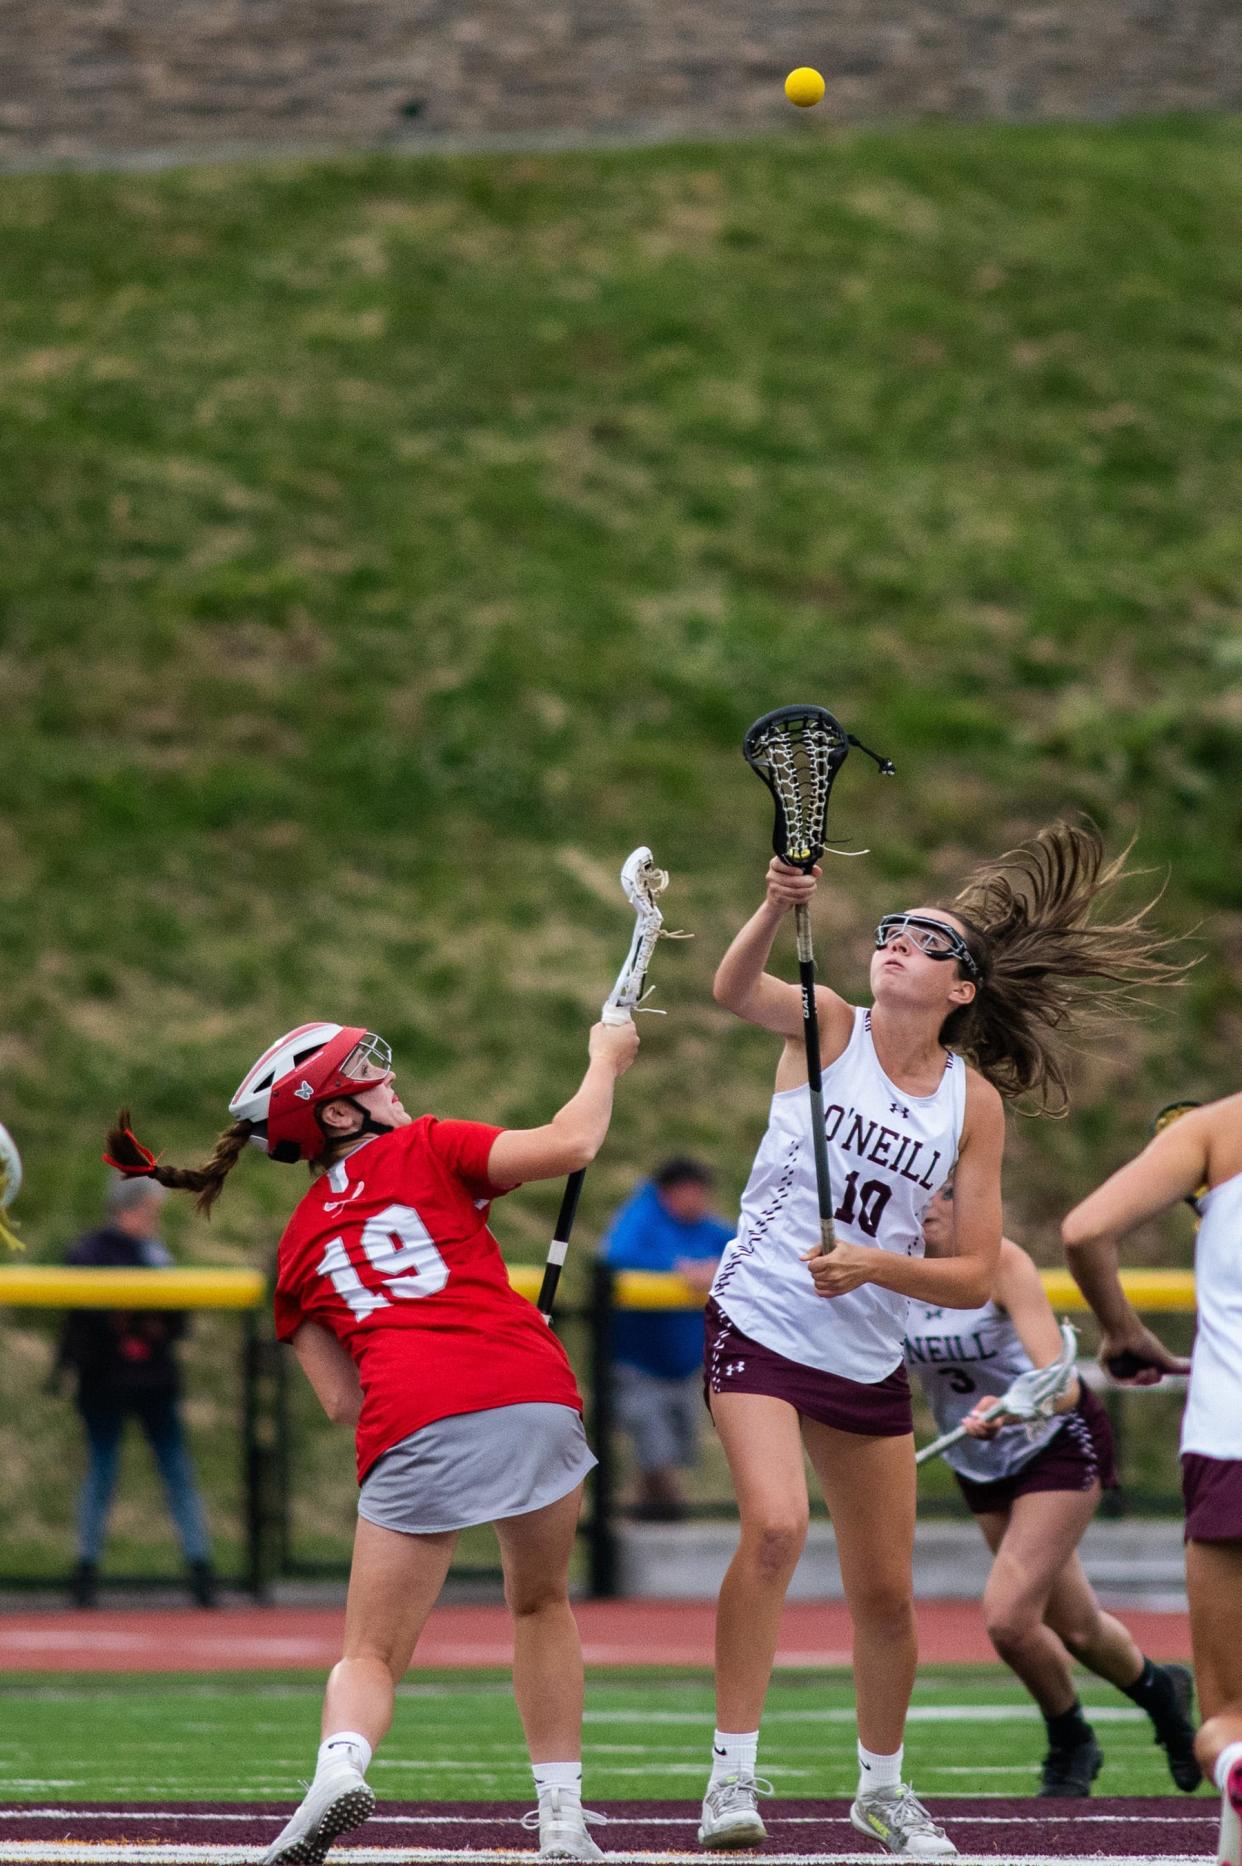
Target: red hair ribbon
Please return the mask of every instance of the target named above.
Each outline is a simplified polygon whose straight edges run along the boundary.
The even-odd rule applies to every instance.
[[[128,1178],[152,1176],[155,1171],[158,1157],[137,1140],[131,1129],[125,1128],[121,1130],[124,1139],[129,1142],[140,1157],[140,1162],[118,1160],[107,1152],[102,1156],[104,1163]]]

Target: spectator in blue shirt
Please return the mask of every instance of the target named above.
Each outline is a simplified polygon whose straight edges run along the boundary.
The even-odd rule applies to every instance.
[[[677,1520],[686,1513],[682,1472],[692,1467],[697,1455],[704,1335],[701,1307],[679,1310],[613,1311],[612,1328],[616,1413],[619,1425],[633,1440],[640,1488],[632,1514],[643,1520]],[[602,1243],[604,1256],[612,1268],[678,1273],[697,1290],[708,1291],[723,1250],[733,1234],[711,1211],[712,1175],[692,1158],[673,1158],[664,1163],[648,1181],[642,1183],[615,1215]]]

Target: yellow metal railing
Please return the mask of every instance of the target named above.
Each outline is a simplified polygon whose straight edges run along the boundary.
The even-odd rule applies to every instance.
[[[675,1274],[638,1271],[620,1271],[614,1281],[614,1306],[632,1311],[702,1307],[706,1297]],[[1136,1310],[1152,1313],[1193,1312],[1195,1308],[1195,1286],[1191,1270],[1130,1270],[1122,1273],[1122,1286]],[[1067,1270],[1042,1271],[1041,1280],[1054,1308],[1085,1311],[1088,1306]]]
[[[0,1306],[57,1308],[100,1307],[247,1310],[262,1307],[266,1299],[266,1280],[260,1271],[241,1268],[106,1269],[57,1266],[0,1266]],[[702,1307],[706,1296],[676,1274],[628,1270],[617,1272],[613,1285],[613,1307],[628,1310],[672,1310]],[[1189,1270],[1130,1270],[1122,1273],[1123,1288],[1136,1309],[1151,1314],[1195,1311],[1195,1279]],[[1042,1271],[1043,1286],[1056,1310],[1084,1311],[1087,1305],[1067,1270]],[[532,1301],[536,1299],[543,1274],[539,1266],[516,1265],[509,1268],[510,1286]]]
[[[243,1268],[104,1268],[61,1266],[17,1265],[0,1267],[0,1306],[56,1308],[136,1308],[253,1310],[265,1305],[267,1282],[261,1271]]]

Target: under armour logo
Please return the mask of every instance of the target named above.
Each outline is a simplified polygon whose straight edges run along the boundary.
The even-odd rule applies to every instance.
[[[724,1371],[726,1378],[744,1370],[745,1363],[744,1359],[726,1364]]]
[[[359,1182],[357,1186],[347,1193],[345,1197],[339,1200],[325,1201],[323,1207],[324,1213],[333,1213],[361,1195],[365,1188],[365,1180]]]
[[[314,1092],[313,1086],[304,1079],[294,1092],[295,1097],[304,1101],[308,1101],[313,1098]]]
[[[898,1114],[906,1119],[910,1118],[910,1109],[896,1101],[891,1101],[889,1105],[889,1112]]]

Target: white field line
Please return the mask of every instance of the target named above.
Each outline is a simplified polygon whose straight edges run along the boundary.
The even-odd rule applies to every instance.
[[[223,1811],[124,1809],[101,1810],[88,1807],[15,1807],[0,1808],[0,1821],[72,1819],[80,1824],[118,1822],[134,1825],[142,1822],[179,1823],[242,1823],[250,1825],[276,1820],[278,1816],[257,1814],[253,1810]],[[1161,1825],[1179,1829],[1203,1825],[1215,1829],[1219,1816],[1217,1801],[1206,1798],[1175,1814],[1090,1812],[1073,1814],[1076,1826],[1151,1827]],[[386,1827],[497,1826],[507,1817],[490,1814],[406,1814],[377,1812],[372,1821]],[[956,1813],[944,1816],[956,1827],[972,1825],[1044,1828],[1051,1816],[1044,1811],[1007,1815],[987,1811],[985,1805],[979,1813]],[[680,1814],[608,1815],[608,1829],[650,1825],[698,1827],[698,1812]],[[800,1816],[781,1814],[773,1816],[783,1826],[822,1824],[826,1820],[845,1818],[843,1813]],[[346,1854],[338,1846],[333,1852],[333,1860]],[[847,1803],[838,1798],[842,1810]]]
[[[91,1846],[89,1866],[253,1866],[254,1848],[187,1845],[111,1845]],[[0,1861],[13,1866],[82,1866],[81,1843],[0,1843]],[[442,1866],[524,1866],[538,1858],[531,1852],[419,1848],[418,1860]],[[872,1850],[865,1853],[765,1853],[762,1866],[876,1866],[877,1854]],[[703,1866],[701,1851],[609,1852],[610,1866]],[[342,1866],[395,1866],[399,1856],[391,1849],[337,1846],[331,1857]],[[1110,1855],[1107,1866],[1205,1866],[1203,1852],[1192,1854]],[[1101,1866],[1099,1855],[1057,1854],[1024,1854],[1013,1866]],[[959,1866],[997,1866],[996,1855],[958,1854]]]
[[[1023,1704],[916,1705],[908,1709],[906,1723],[1042,1721],[1038,1708],[1032,1702]],[[584,1723],[703,1724],[704,1712],[661,1710],[589,1710],[584,1713]],[[854,1707],[820,1708],[801,1710],[777,1710],[764,1713],[764,1726],[779,1723],[793,1724],[820,1723],[849,1725],[857,1721]],[[1145,1722],[1145,1714],[1136,1707],[1091,1705],[1084,1707],[1092,1723]]]

